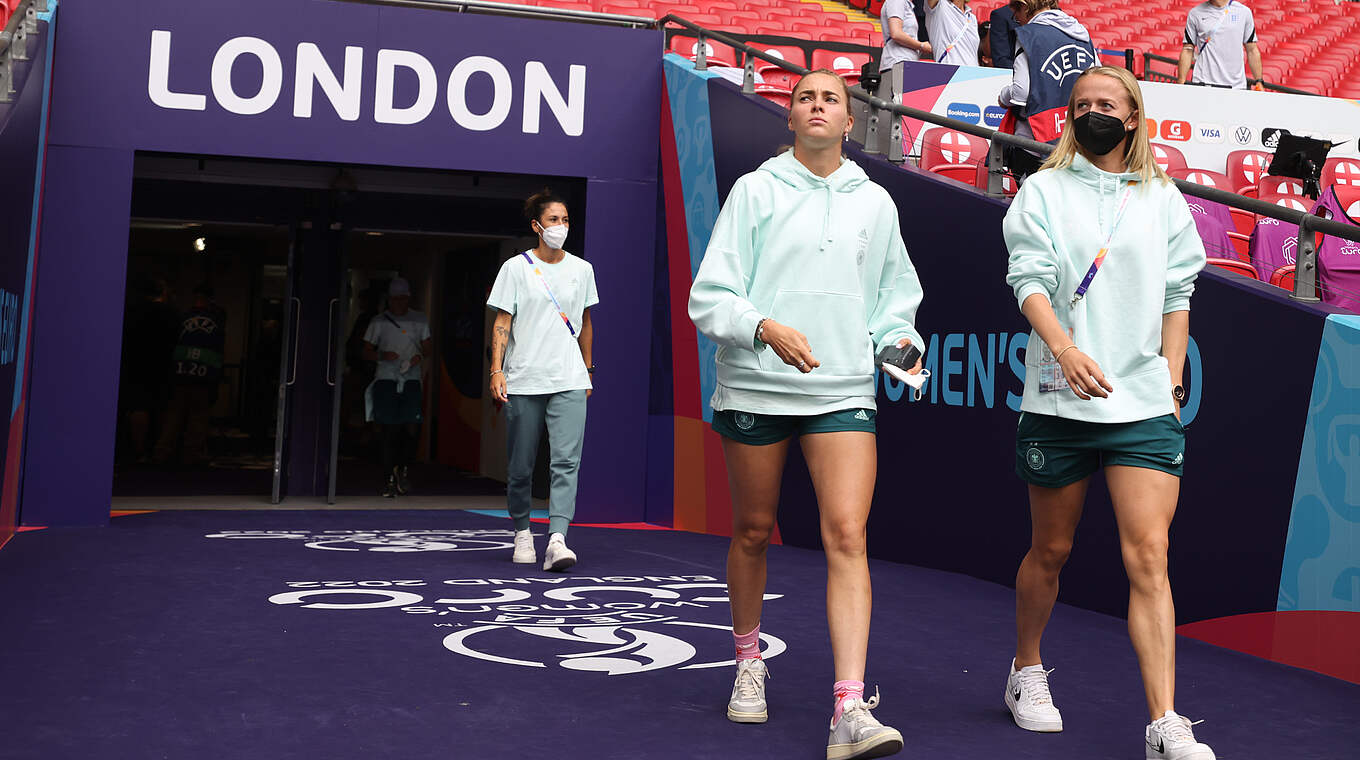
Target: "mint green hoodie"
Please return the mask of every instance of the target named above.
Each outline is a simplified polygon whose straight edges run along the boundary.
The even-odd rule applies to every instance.
[[[859,166],[848,159],[825,180],[802,166],[790,150],[764,162],[757,170],[738,179],[723,206],[690,293],[689,316],[700,331],[719,345],[716,358],[718,384],[733,389],[774,394],[788,398],[787,415],[809,408],[799,397],[874,397],[875,352],[905,337],[924,347],[912,323],[923,292],[900,235],[898,210],[885,189],[870,181]],[[753,336],[760,320],[767,316],[804,334],[821,366],[806,374],[788,365]]]
[[[1205,250],[1183,196],[1174,184],[1155,180],[1136,185],[1103,264],[1083,299],[1074,307],[1070,301],[1107,235],[1126,188],[1139,174],[1104,172],[1078,153],[1069,169],[1048,169],[1030,176],[1014,199],[1003,222],[1003,233],[1010,252],[1007,280],[1020,304],[1037,292],[1048,297],[1060,322],[1072,331],[1076,346],[1096,361],[1114,390],[1106,399],[1081,400],[1070,390],[1039,393],[1039,362],[1044,350],[1042,340],[1032,331],[1026,353],[1026,375],[1021,411],[1092,422],[1119,423],[1146,419],[1173,413],[1172,385],[1167,361],[1161,354],[1163,314],[1188,310],[1196,276],[1205,264]]]

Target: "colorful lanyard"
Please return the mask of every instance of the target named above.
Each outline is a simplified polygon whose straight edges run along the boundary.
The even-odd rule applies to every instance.
[[[1076,290],[1070,304],[1075,306],[1084,296],[1108,254],[1116,230],[1121,220],[1128,203],[1138,182],[1130,181],[1120,203],[1104,245],[1100,249],[1082,281]]]
[[[1195,54],[1197,58],[1207,47],[1213,36],[1227,19],[1229,10],[1235,0],[1230,0],[1229,4],[1223,7],[1223,12],[1213,29],[1206,34],[1204,41],[1199,47]]]
[[[548,296],[564,322],[573,338],[576,337],[576,332],[570,320],[558,301],[542,271],[530,256],[528,252],[523,252],[522,255],[535,274],[537,274]]]
[[[948,55],[965,37],[968,30],[967,22],[970,12],[965,11],[965,25],[960,31],[953,41],[948,44],[937,60],[937,62],[942,63]],[[941,2],[946,2],[949,0],[941,0]]]

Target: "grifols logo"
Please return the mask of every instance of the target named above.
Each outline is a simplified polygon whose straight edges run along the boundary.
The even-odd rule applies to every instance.
[[[292,590],[268,598],[275,605],[296,605],[309,610],[370,610],[390,608],[412,617],[428,619],[436,628],[451,629],[442,640],[443,647],[456,655],[509,666],[540,668],[553,667],[616,676],[675,668],[687,670],[731,666],[733,659],[708,659],[718,652],[731,655],[730,611],[723,582],[708,575],[660,575],[656,576],[536,577],[460,579],[431,583],[415,580],[389,581],[300,581],[287,583]],[[785,652],[787,644],[775,637],[761,633],[766,660]],[[765,594],[765,601],[781,599],[782,594]]]

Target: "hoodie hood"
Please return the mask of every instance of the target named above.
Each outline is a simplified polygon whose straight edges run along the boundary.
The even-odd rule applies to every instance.
[[[1138,172],[1127,172],[1111,173],[1097,167],[1081,153],[1077,152],[1074,156],[1070,169],[1082,182],[1096,188],[1101,188],[1121,182],[1141,181],[1142,177]]]
[[[1060,10],[1050,9],[1036,14],[1029,23],[1045,25],[1055,28],[1077,41],[1090,43],[1091,39],[1088,30],[1076,19]]]
[[[868,177],[854,161],[844,158],[839,168],[826,178],[820,177],[812,172],[795,157],[791,148],[761,164],[758,170],[770,173],[789,186],[797,190],[829,189],[835,192],[851,192],[867,181]]]

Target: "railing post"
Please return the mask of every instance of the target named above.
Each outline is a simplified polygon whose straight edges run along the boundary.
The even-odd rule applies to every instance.
[[[1317,295],[1318,274],[1316,245],[1313,235],[1308,229],[1309,220],[1314,217],[1310,214],[1306,214],[1300,219],[1298,237],[1298,251],[1295,264],[1295,286],[1291,297],[1296,300],[1307,302],[1317,302],[1321,300]]]
[[[1004,179],[1005,175],[1004,156],[1005,144],[996,139],[991,140],[986,161],[987,165],[988,179],[986,194],[990,197],[1005,197]]]
[[[707,69],[707,53],[706,55],[707,42],[701,30],[697,34],[697,44],[695,66],[696,70],[702,71]]]
[[[13,82],[13,65],[7,49],[3,52],[0,52],[0,103],[9,103],[13,102],[16,92]]]
[[[27,22],[22,22],[13,26],[12,36],[10,40],[7,56],[10,61],[25,61],[29,60],[27,49],[27,45],[29,33]]]
[[[745,53],[745,61],[742,92],[746,94],[753,94],[755,91],[754,87],[755,83],[755,72],[754,65],[755,57],[749,53]]]
[[[905,162],[909,149],[904,142],[904,128],[902,115],[887,109],[880,111],[880,126],[884,118],[891,119],[887,156],[889,161],[899,165]],[[904,63],[900,62],[891,68],[889,73],[890,89],[887,100],[895,105],[901,105],[901,96],[904,86]]]
[[[1135,64],[1135,54],[1133,48],[1125,48],[1124,52],[1125,56],[1125,65],[1127,70],[1131,73],[1136,73]]]

